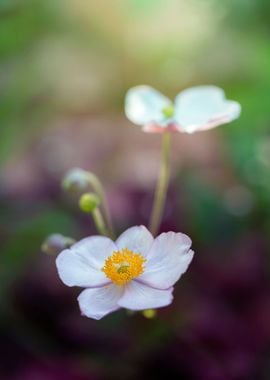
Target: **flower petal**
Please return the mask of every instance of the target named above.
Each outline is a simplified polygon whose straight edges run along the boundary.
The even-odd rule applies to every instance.
[[[160,133],[175,132],[179,132],[179,127],[176,123],[172,122],[168,122],[166,126],[166,128],[164,128],[164,125],[160,125],[155,123],[145,125],[143,128],[143,131],[147,133],[157,133],[162,134]]]
[[[100,288],[86,289],[79,295],[78,300],[79,304],[82,314],[90,318],[98,320],[110,313],[118,309],[120,307],[116,304],[123,293],[123,288],[116,286],[111,284]]]
[[[169,232],[167,233],[163,233],[156,238],[147,257],[147,260],[144,273],[138,278],[139,281],[156,288],[161,289],[167,289],[173,285],[187,269],[193,257],[194,253],[190,248],[191,244],[191,240],[187,235],[180,233]]]
[[[234,101],[228,100],[225,97],[224,91],[220,88],[213,86],[199,86],[197,87],[189,88],[178,94],[175,101],[175,120],[180,126],[179,130],[190,133],[199,130],[206,130],[231,121],[239,117],[241,111],[241,107],[239,103]]]
[[[125,100],[125,112],[128,119],[134,123],[143,126],[149,124],[155,123],[160,124],[160,122],[165,129],[166,123],[164,124],[165,117],[162,111],[165,108],[172,105],[172,103],[169,99],[153,88],[145,85],[142,85],[131,88],[127,93]]]
[[[119,236],[115,243],[119,250],[120,249],[127,248],[131,250],[135,253],[139,253],[145,256],[146,256],[150,249],[152,245],[154,240],[152,235],[145,226],[135,226],[128,229]]]
[[[166,306],[171,303],[173,298],[172,294],[173,288],[165,290],[156,289],[143,284],[136,281],[132,281],[125,286],[124,293],[118,302],[118,305],[125,308],[133,310],[142,310],[152,308],[157,308]]]
[[[84,239],[74,245],[69,249],[62,251],[58,256],[56,260],[56,264],[59,275],[62,281],[68,286],[97,287],[109,283],[108,279],[101,269],[103,266],[106,258],[111,255],[113,251],[117,250],[116,246],[109,238],[98,236],[93,236]]]

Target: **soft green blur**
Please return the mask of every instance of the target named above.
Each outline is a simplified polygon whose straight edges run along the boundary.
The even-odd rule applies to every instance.
[[[61,130],[68,134],[70,129],[70,120],[84,120],[88,127],[89,150],[94,148],[97,154],[110,139],[118,140],[114,147],[118,151],[113,156],[97,159],[104,178],[115,176],[114,183],[128,181],[131,173],[127,162],[126,177],[124,161],[136,155],[136,149],[132,145],[132,135],[140,133],[128,123],[123,114],[123,99],[128,87],[139,84],[149,84],[173,97],[185,87],[201,84],[214,84],[225,88],[228,97],[239,101],[243,108],[241,118],[230,125],[192,137],[191,152],[179,151],[179,163],[187,155],[185,166],[179,176],[187,189],[186,195],[191,209],[191,228],[205,241],[220,238],[214,232],[218,214],[224,223],[224,218],[241,230],[249,220],[245,218],[255,205],[256,217],[260,219],[266,234],[270,224],[269,214],[270,170],[270,137],[268,132],[270,124],[270,70],[269,25],[270,3],[266,0],[231,1],[209,0],[158,0],[100,0],[96,1],[72,0],[24,0],[1,0],[0,5],[1,102],[0,109],[0,157],[3,174],[2,185],[9,190],[16,182],[13,197],[21,197],[21,181],[27,189],[28,177],[30,182],[44,175],[31,171],[35,157],[30,150],[51,139],[50,148],[60,152]],[[20,244],[21,233],[27,241],[28,234],[35,236],[35,247],[45,234],[56,231],[58,224],[61,233],[75,232],[68,212],[56,208],[55,204],[43,204],[42,214],[29,217],[21,226],[10,220],[7,236],[15,238],[5,244],[7,262],[13,266],[28,248]],[[59,183],[63,171],[79,164],[80,150],[72,147],[74,127],[67,140],[64,151],[47,164]],[[201,164],[200,148],[203,140],[204,150],[211,145],[213,135],[215,146],[223,151],[221,167],[217,166],[221,179],[217,176],[218,186],[215,185],[215,176],[209,181],[203,176],[211,175],[215,160],[219,160],[217,152]],[[11,211],[4,200],[1,218],[4,223],[9,215],[16,216],[16,204]],[[143,177],[142,162],[131,161]],[[224,205],[220,200],[220,187],[226,190]],[[93,126],[93,119],[102,117],[98,127]],[[116,170],[113,166],[116,159],[122,164]],[[89,167],[95,169],[97,165],[89,159]],[[152,142],[148,135],[145,150]],[[183,137],[179,135],[174,139],[181,142]],[[203,166],[205,172],[197,176]],[[237,202],[244,197],[244,205]],[[42,222],[39,232],[35,231]],[[78,126],[77,135],[82,132]],[[153,180],[157,173],[153,170]],[[147,187],[152,188],[153,182]],[[82,149],[87,150],[87,144]]]
[[[212,84],[224,88],[228,98],[242,103],[242,113],[239,120],[216,129],[191,135],[173,134],[172,179],[163,228],[181,231],[191,235],[198,260],[211,270],[211,260],[228,253],[236,262],[240,238],[248,242],[258,235],[269,251],[270,239],[270,0],[0,0],[0,180],[1,263],[0,268],[0,337],[12,331],[12,340],[38,356],[42,352],[53,356],[60,348],[58,332],[67,321],[75,331],[73,338],[93,331],[103,339],[97,356],[93,356],[89,362],[113,372],[131,365],[137,366],[147,350],[152,354],[170,334],[180,337],[192,313],[201,315],[201,294],[196,298],[192,292],[203,284],[194,272],[188,272],[183,288],[184,298],[164,312],[165,318],[150,320],[145,324],[122,313],[102,321],[99,328],[80,317],[76,301],[78,290],[66,289],[57,276],[53,256],[40,253],[40,245],[49,234],[57,233],[77,239],[96,232],[92,222],[78,211],[78,201],[62,194],[61,179],[67,170],[77,167],[92,171],[100,177],[107,190],[117,233],[134,224],[147,223],[159,164],[160,136],[145,134],[125,118],[123,110],[124,95],[130,87],[141,84],[151,85],[172,98],[186,87],[204,84]],[[132,333],[138,345],[131,354],[128,350],[124,360],[110,359],[105,347],[113,334],[120,337],[119,324],[128,342]],[[190,296],[200,305],[192,311],[184,301]],[[60,323],[52,310],[46,309],[46,302],[51,303],[63,318]],[[261,302],[260,309],[264,319],[255,319],[254,331],[263,320],[269,326]],[[76,354],[88,360],[91,354],[84,348]],[[81,320],[73,326],[69,310],[73,307],[73,314]],[[97,340],[93,334],[93,346],[89,347],[95,352]],[[63,349],[64,362],[68,364],[69,358]],[[269,289],[269,279],[263,279],[267,284],[262,288]],[[63,338],[62,346],[67,350],[68,344]],[[231,357],[242,358],[234,350]],[[199,339],[199,352],[205,350]],[[263,256],[264,250],[251,252]],[[225,298],[224,306],[232,313]],[[264,367],[268,379],[269,365]],[[16,292],[22,288],[19,298]],[[148,311],[147,318],[154,316]],[[77,349],[71,348],[72,356]],[[256,298],[256,283],[253,290]]]
[[[270,55],[269,44],[269,20],[270,6],[267,0],[230,1],[210,0],[171,0],[167,1],[141,0],[90,1],[78,0],[47,1],[37,0],[2,0],[0,4],[1,17],[0,30],[1,77],[1,163],[5,162],[12,156],[24,150],[32,136],[37,134],[41,128],[48,128],[55,117],[77,114],[94,113],[122,112],[122,103],[125,92],[130,86],[142,83],[150,84],[173,96],[184,87],[198,84],[211,83],[224,87],[229,95],[243,104],[243,114],[241,120],[226,130],[237,144],[232,147],[237,160],[242,159],[254,143],[254,137],[258,138],[267,131],[269,116]]]

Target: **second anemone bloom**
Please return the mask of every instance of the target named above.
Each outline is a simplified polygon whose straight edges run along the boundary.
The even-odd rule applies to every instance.
[[[224,91],[220,88],[212,85],[192,87],[180,92],[176,97],[174,103],[168,98],[150,86],[144,85],[131,88],[127,93],[125,100],[125,111],[127,118],[135,124],[140,125],[145,132],[160,133],[171,131],[175,131],[191,133],[204,130],[211,129],[217,126],[228,123],[238,118],[241,112],[241,107],[239,103],[235,101],[226,99]]]
[[[109,238],[102,236],[96,236],[88,237],[75,244],[70,248],[61,252],[55,260],[60,278],[68,286],[77,286],[85,288],[79,296],[78,301],[82,314],[90,318],[99,320],[106,315],[120,308],[124,308],[132,310],[142,310],[167,306],[172,302],[173,286],[187,269],[195,253],[191,249],[191,240],[186,234],[171,232],[163,233],[154,239],[150,232],[143,226],[136,226],[128,229],[114,242]]]

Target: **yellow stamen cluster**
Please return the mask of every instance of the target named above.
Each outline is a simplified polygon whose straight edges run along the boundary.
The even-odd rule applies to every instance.
[[[111,281],[118,285],[123,285],[142,274],[144,271],[144,264],[146,260],[142,255],[138,253],[134,253],[134,252],[126,248],[125,248],[120,251],[115,251],[105,262],[104,266],[102,270]]]

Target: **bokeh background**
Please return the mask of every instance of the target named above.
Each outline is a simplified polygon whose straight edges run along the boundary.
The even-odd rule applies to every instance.
[[[1,164],[0,185],[1,260],[0,265],[0,380],[57,380],[148,379],[164,378],[188,380],[264,380],[270,379],[270,277],[269,273],[270,211],[270,6],[269,0],[57,0],[0,0],[0,160]],[[160,136],[145,134],[126,120],[123,111],[123,99],[128,88],[140,84],[149,84],[172,97],[186,87],[201,84],[214,84],[224,88],[228,97],[242,103],[242,117],[229,125],[193,135],[175,134],[173,138],[172,179],[161,231],[181,231],[191,235],[196,256],[189,270],[176,286],[174,304],[157,312],[159,317],[149,320],[138,314],[128,316],[122,310],[97,322],[80,316],[76,299],[80,289],[67,288],[60,281],[55,270],[55,257],[41,252],[40,246],[47,234],[59,232],[77,239],[96,232],[91,220],[79,213],[75,200],[63,195],[60,185],[61,179],[66,170],[77,166],[96,172],[106,187],[115,224],[119,233],[126,227],[136,224],[147,224],[153,196],[159,161]]]

